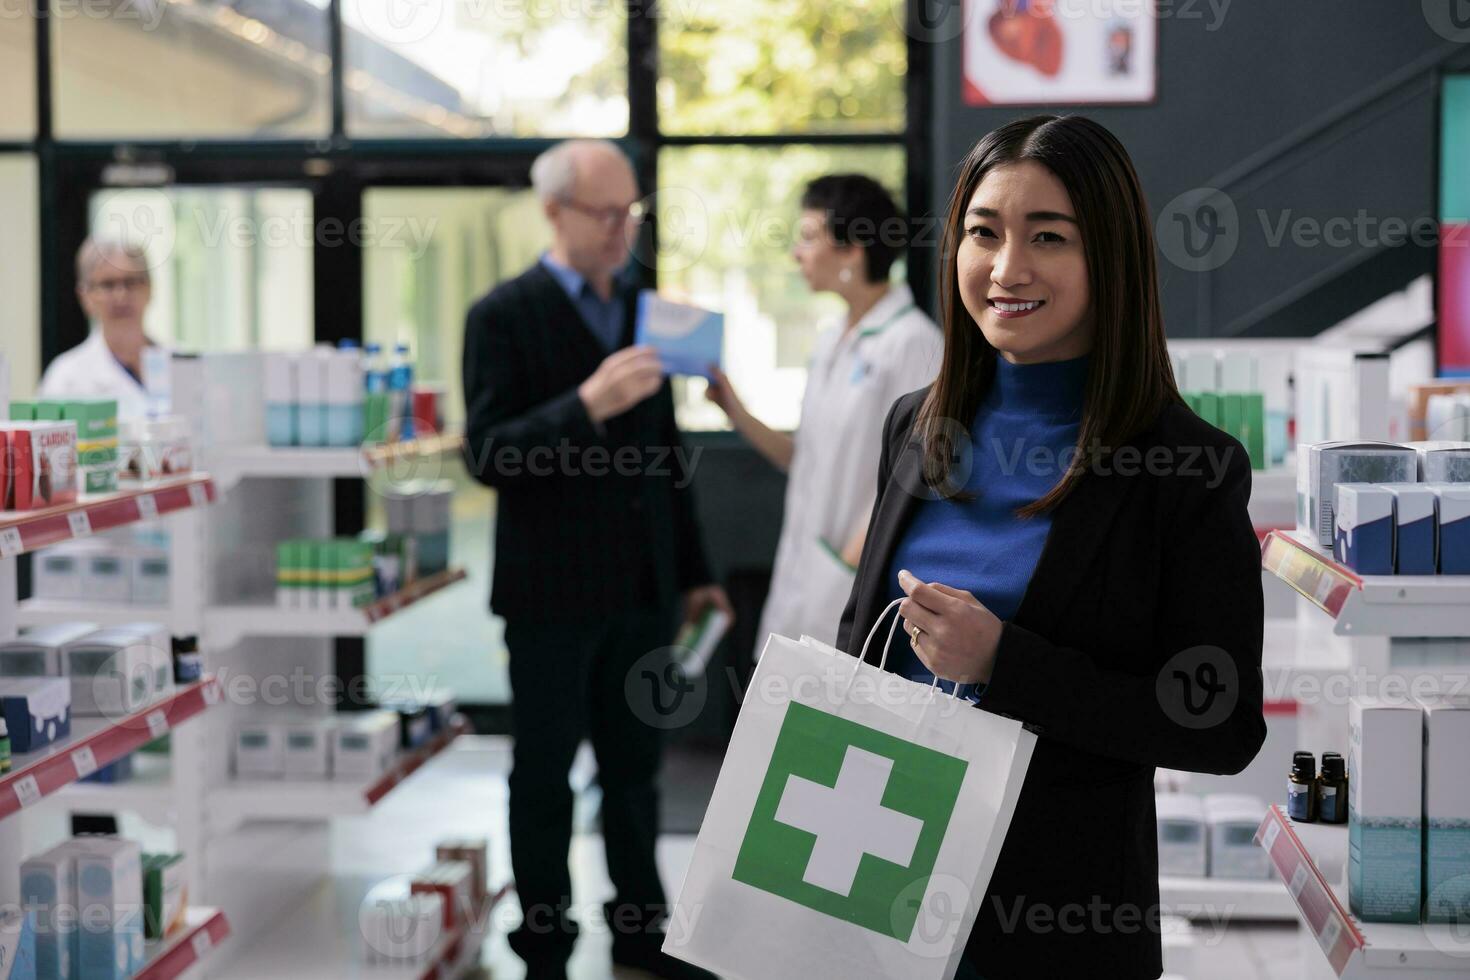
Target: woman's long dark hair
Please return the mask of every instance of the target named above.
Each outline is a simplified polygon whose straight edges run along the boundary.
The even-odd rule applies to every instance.
[[[994,377],[997,354],[963,304],[956,268],[967,208],[974,191],[993,168],[1028,160],[1040,163],[1061,181],[1075,210],[1086,258],[1094,336],[1077,446],[1068,469],[1050,493],[1016,511],[1025,518],[1054,508],[1073,490],[1093,461],[1117,448],[1155,421],[1164,406],[1180,400],[1167,350],[1159,296],[1153,229],[1142,187],[1126,150],[1108,130],[1087,117],[1040,115],[1018,120],[993,130],[977,143],[961,166],[949,205],[941,248],[940,314],[946,346],[938,376],[918,415],[916,430],[923,438],[924,482],[948,494],[960,489],[949,484],[955,422],[968,426]]]

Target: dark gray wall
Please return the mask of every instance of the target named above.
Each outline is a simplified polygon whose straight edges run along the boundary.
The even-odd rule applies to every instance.
[[[1157,101],[1150,105],[1130,107],[1055,107],[1054,111],[1086,113],[1111,129],[1130,150],[1156,216],[1180,195],[1195,188],[1220,187],[1234,206],[1235,253],[1225,260],[1228,239],[1202,262],[1218,267],[1203,272],[1182,269],[1162,246],[1161,278],[1169,332],[1176,336],[1312,334],[1432,266],[1431,248],[1385,248],[1377,231],[1350,231],[1347,246],[1293,244],[1290,234],[1274,247],[1262,225],[1304,217],[1323,222],[1331,218],[1424,219],[1435,216],[1437,72],[1470,64],[1470,47],[1432,29],[1418,0],[1300,0],[1292,3],[1232,2],[1214,11],[1206,0],[1160,0]],[[1039,110],[967,107],[961,97],[961,52],[958,3],[934,33],[933,157],[929,162],[935,213],[943,215],[956,166],[979,137],[1001,123]],[[994,4],[974,0],[972,16],[987,16]]]

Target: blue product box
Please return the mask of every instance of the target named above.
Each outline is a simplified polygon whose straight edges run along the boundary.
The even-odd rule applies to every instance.
[[[707,377],[710,365],[718,366],[722,363],[724,315],[697,307],[678,303],[659,297],[655,291],[645,290],[640,293],[637,312],[635,343],[649,345],[656,349],[667,373]]]
[[[1436,496],[1433,490],[1420,483],[1386,485],[1386,489],[1394,494],[1394,551],[1395,573],[1405,575],[1436,575],[1437,564],[1435,551],[1436,533]]]
[[[129,781],[133,775],[133,754],[126,754],[82,779],[81,782],[92,782],[106,784],[115,784]]]
[[[1470,484],[1432,484],[1432,488],[1437,496],[1437,520],[1439,573],[1447,575],[1470,574]]]
[[[20,870],[21,888],[20,898],[34,927],[34,958],[36,974],[45,980],[73,980],[78,977],[76,960],[78,913],[76,898],[75,853],[69,841],[22,863]]]
[[[34,915],[12,907],[0,915],[0,976],[8,980],[38,980],[35,923]]]
[[[1362,921],[1416,924],[1420,921],[1423,848],[1423,712],[1417,704],[1353,696],[1349,705],[1349,820],[1348,881],[1350,910]]]
[[[76,850],[77,902],[83,913],[79,920],[78,937],[79,976],[91,980],[128,980],[143,966],[145,959],[143,888],[140,846],[134,841],[101,837],[74,838],[72,845]]]
[[[6,721],[13,752],[21,753],[33,752],[61,738],[69,736],[71,729],[71,680],[64,677],[39,678],[0,678],[0,709]]]
[[[1336,485],[1334,506],[1336,529],[1333,557],[1362,575],[1390,575],[1394,569],[1394,494],[1383,486],[1372,484],[1341,483]]]
[[[334,447],[352,447],[360,444],[363,437],[363,408],[361,403],[347,405],[326,404],[323,409],[324,416],[325,444]]]
[[[293,403],[286,404],[268,404],[266,410],[266,428],[268,444],[274,447],[288,447],[298,444],[298,419],[297,406]]]

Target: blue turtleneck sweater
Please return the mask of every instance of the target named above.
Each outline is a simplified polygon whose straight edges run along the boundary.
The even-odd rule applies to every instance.
[[[897,582],[898,571],[905,568],[922,581],[937,582],[972,593],[1003,622],[1015,617],[1052,524],[1049,513],[1022,520],[1014,515],[1017,509],[1044,496],[1061,478],[1075,452],[1088,367],[1088,356],[1065,361],[1016,366],[998,357],[995,380],[976,413],[971,429],[971,468],[964,486],[974,500],[924,500],[917,505],[910,527],[896,549],[888,571],[891,600],[904,595]],[[907,644],[896,637],[891,655],[898,673],[926,684],[934,679]]]

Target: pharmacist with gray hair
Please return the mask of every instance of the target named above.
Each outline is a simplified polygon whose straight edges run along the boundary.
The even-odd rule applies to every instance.
[[[119,419],[146,415],[147,403],[142,378],[142,354],[152,344],[144,330],[144,315],[151,299],[151,277],[146,254],[141,247],[120,239],[88,237],[77,254],[77,297],[92,326],[90,336],[81,344],[55,358],[44,373],[37,395],[43,399],[93,398],[116,399]]]

